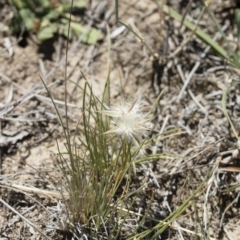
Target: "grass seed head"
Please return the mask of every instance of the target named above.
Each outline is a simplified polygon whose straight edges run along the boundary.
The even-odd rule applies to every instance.
[[[115,134],[129,141],[131,141],[140,140],[142,136],[146,134],[147,128],[145,127],[145,123],[150,120],[141,110],[141,104],[140,100],[136,99],[133,103],[123,103],[116,107],[111,107],[107,110],[105,110],[101,111],[101,113],[107,116],[111,117],[114,125],[114,127],[107,132],[105,133],[114,134]]]

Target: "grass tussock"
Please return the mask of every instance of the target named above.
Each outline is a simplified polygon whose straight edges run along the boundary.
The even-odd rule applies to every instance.
[[[68,138],[68,133],[64,132],[67,139],[66,151],[64,152],[60,148],[58,160],[63,177],[64,192],[68,191],[68,199],[65,199],[65,208],[67,216],[63,224],[63,228],[76,234],[76,230],[81,226],[91,236],[96,237],[101,233],[105,236],[110,236],[113,240],[119,235],[125,219],[129,213],[125,209],[121,211],[124,202],[129,194],[128,190],[130,182],[130,178],[133,167],[138,160],[144,161],[142,151],[148,129],[145,125],[149,120],[149,113],[145,114],[141,112],[141,102],[138,100],[130,104],[120,105],[116,107],[109,106],[104,100],[109,89],[105,89],[102,100],[100,100],[94,95],[90,84],[86,81],[83,90],[82,111],[77,128],[76,135]]]

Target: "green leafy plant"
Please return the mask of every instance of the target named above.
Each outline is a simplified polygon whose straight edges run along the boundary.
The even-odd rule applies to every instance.
[[[22,28],[27,31],[35,31],[40,42],[53,38],[57,34],[61,34],[71,40],[73,37],[73,35],[78,36],[82,36],[82,42],[89,44],[95,44],[99,40],[103,39],[103,34],[95,28],[91,27],[86,27],[79,23],[75,17],[71,15],[71,24],[69,24],[70,16],[69,11],[72,5],[73,10],[83,10],[86,6],[86,0],[74,1],[72,4],[71,1],[60,3],[55,2],[57,1],[43,0],[38,0],[34,1],[28,0],[8,0],[9,4],[16,7],[16,11],[13,16],[9,24],[10,27],[13,32],[20,32]]]

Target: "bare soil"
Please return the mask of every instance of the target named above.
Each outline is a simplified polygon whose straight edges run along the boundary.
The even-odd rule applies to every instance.
[[[158,153],[169,154],[168,158],[139,165],[132,188],[137,190],[144,178],[148,181],[132,210],[143,214],[151,200],[150,217],[159,220],[166,218],[186,200],[209,174],[215,176],[202,188],[203,193],[177,221],[179,227],[202,233],[207,229],[210,235],[200,238],[189,233],[169,227],[160,239],[179,239],[181,234],[184,239],[240,239],[239,232],[240,216],[239,183],[240,179],[239,170],[239,143],[234,136],[230,125],[222,111],[221,98],[232,79],[238,76],[239,70],[229,66],[211,49],[203,55],[208,46],[182,25],[164,14],[154,1],[119,1],[119,15],[121,20],[127,24],[135,24],[146,44],[141,43],[133,33],[116,23],[114,0],[93,0],[80,20],[86,24],[90,22],[105,34],[105,39],[94,46],[85,45],[76,40],[68,44],[68,54],[67,75],[74,82],[81,85],[84,81],[82,72],[92,84],[94,93],[100,97],[110,68],[111,93],[112,101],[116,102],[122,93],[127,98],[134,99],[139,92],[150,107],[162,91],[162,97],[156,110],[153,122],[156,126],[155,131],[159,133],[177,127],[182,133],[162,140],[147,150],[147,154]],[[0,113],[9,113],[0,118],[0,158],[1,162],[0,193],[1,198],[30,221],[51,239],[69,239],[58,231],[56,216],[49,216],[49,211],[58,205],[50,198],[11,187],[10,183],[47,190],[56,190],[51,182],[55,175],[58,166],[53,155],[58,152],[56,141],[64,148],[64,137],[53,105],[41,82],[40,75],[44,80],[57,104],[61,115],[64,119],[64,81],[67,40],[59,36],[52,40],[39,45],[33,33],[17,37],[12,35],[7,26],[7,22],[13,11],[4,0],[0,0]],[[46,239],[39,232],[0,202],[0,239]],[[224,33],[236,49],[237,31],[234,21],[234,11],[238,6],[232,1],[213,0],[209,7],[221,27],[226,26]],[[203,7],[201,1],[177,1],[173,0],[166,3],[179,13],[195,23]],[[68,83],[68,94],[70,127],[73,134],[80,115],[81,93],[74,84]],[[227,109],[235,127],[239,131],[240,102],[238,85],[228,93]],[[199,23],[199,27],[213,38],[219,31],[206,11]],[[147,229],[157,224],[153,221],[145,221],[139,230]],[[134,227],[129,227],[122,235],[120,239],[126,239]],[[227,44],[220,35],[217,41],[227,49]],[[188,77],[199,61],[199,64],[186,84]],[[19,101],[21,102],[12,112],[11,108]],[[109,40],[111,41],[110,58],[108,53]],[[9,41],[12,46],[10,50],[5,46]],[[208,221],[203,220],[207,214]],[[144,239],[151,239],[150,235]]]

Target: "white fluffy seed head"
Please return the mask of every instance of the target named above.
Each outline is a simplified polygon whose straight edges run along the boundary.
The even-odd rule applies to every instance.
[[[107,133],[117,134],[117,135],[122,137],[128,140],[137,140],[141,139],[141,136],[144,135],[147,129],[144,125],[150,119],[145,115],[143,114],[140,108],[141,108],[141,104],[139,100],[137,100],[130,104],[129,103],[121,104],[117,107],[112,107],[108,110],[105,110],[101,112],[103,114],[111,117],[113,121],[114,127],[109,131]]]

